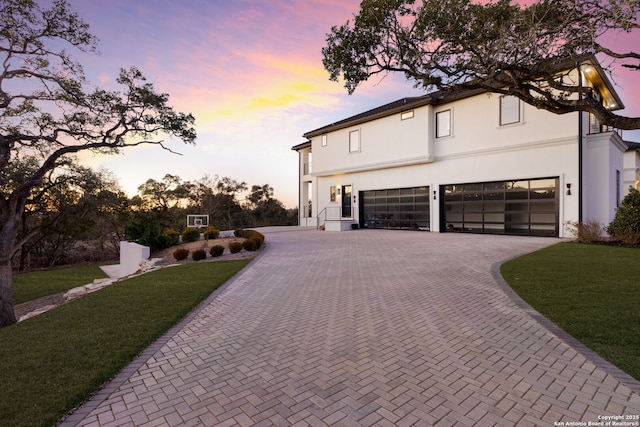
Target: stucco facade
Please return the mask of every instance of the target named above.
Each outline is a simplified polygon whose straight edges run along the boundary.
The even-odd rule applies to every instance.
[[[605,225],[610,222],[630,180],[637,176],[638,156],[630,161],[629,148],[617,132],[594,127],[587,112],[558,115],[534,108],[515,99],[485,92],[467,92],[447,96],[435,94],[402,99],[305,134],[307,141],[292,148],[299,153],[300,187],[300,225],[315,225],[328,230],[349,230],[353,228],[404,228],[437,232],[454,231],[502,234],[522,234],[564,237],[570,234],[567,224],[582,221],[595,221]]]

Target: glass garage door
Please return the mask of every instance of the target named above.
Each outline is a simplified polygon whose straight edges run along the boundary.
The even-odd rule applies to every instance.
[[[559,186],[559,178],[537,179],[447,185],[441,187],[441,200],[443,200],[441,229],[446,231],[461,232],[547,236],[559,236],[559,204],[558,200]]]
[[[429,187],[415,187],[408,188],[364,191],[360,192],[360,223],[363,228],[430,230],[429,195]]]

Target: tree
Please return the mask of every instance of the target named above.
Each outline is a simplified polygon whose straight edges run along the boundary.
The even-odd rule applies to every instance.
[[[351,23],[333,27],[327,38],[327,44],[322,50],[324,66],[333,81],[343,78],[345,87],[350,94],[363,82],[372,76],[396,72],[402,73],[418,87],[428,90],[452,91],[477,89],[516,97],[533,106],[558,114],[580,111],[589,111],[603,124],[622,129],[640,129],[640,119],[617,115],[589,94],[591,89],[575,81],[569,82],[563,74],[594,55],[606,59],[605,70],[608,74],[615,63],[640,71],[640,53],[617,50],[617,44],[608,45],[606,41],[621,33],[630,33],[639,29],[640,2],[633,0],[539,0],[526,7],[509,0],[498,0],[484,4],[471,0],[362,0],[360,12]]]
[[[215,186],[216,192],[216,196],[219,202],[220,213],[224,212],[226,215],[226,228],[230,230],[236,227],[243,226],[238,220],[234,221],[234,218],[243,211],[237,200],[237,196],[242,192],[248,189],[246,182],[240,182],[228,177],[223,177],[217,181]]]
[[[251,214],[253,218],[253,226],[259,227],[263,226],[280,225],[292,225],[291,216],[282,203],[273,197],[274,193],[274,189],[269,184],[261,185],[252,185],[250,193],[247,198],[252,209]]]
[[[117,252],[104,250],[113,248],[112,236],[119,233],[122,226],[119,219],[128,204],[128,200],[120,190],[115,180],[104,171],[97,172],[77,164],[71,157],[64,167],[59,167],[45,176],[41,184],[32,190],[31,195],[25,204],[17,238],[21,240],[30,236],[14,257],[13,267],[22,270],[34,267],[48,266],[62,262],[96,259],[117,254]],[[0,189],[0,194],[7,195],[23,181],[15,177],[29,176],[38,166],[36,159],[27,157],[26,161],[15,161],[6,169],[0,172],[0,179],[4,184]]]
[[[127,239],[149,247],[152,252],[166,248],[173,244],[171,237],[166,233],[161,220],[155,212],[149,211],[143,211],[139,212],[134,212],[127,224],[124,231]]]
[[[262,186],[256,185],[252,185],[250,194],[248,195],[247,200],[255,207],[261,202],[266,202],[272,199],[274,193],[274,189],[268,184]]]
[[[17,237],[26,203],[47,176],[51,174],[73,154],[86,150],[104,153],[118,153],[122,148],[144,144],[154,144],[171,151],[159,137],[164,134],[187,143],[195,143],[194,116],[176,111],[168,105],[169,95],[156,91],[136,67],[121,70],[116,81],[121,87],[121,91],[98,89],[85,90],[87,84],[81,65],[73,60],[65,46],[93,53],[96,49],[96,39],[89,31],[88,25],[76,14],[72,12],[66,0],[54,0],[48,9],[31,0],[0,0],[0,172],[19,159],[29,157],[38,161],[37,167],[0,199],[0,327],[16,322],[13,308],[11,259],[32,235]]]
[[[193,184],[187,182],[183,182],[181,178],[175,175],[166,174],[160,182],[153,179],[149,179],[137,188],[143,202],[143,207],[147,209],[158,209],[164,211],[168,211],[174,208],[187,203],[192,190]]]

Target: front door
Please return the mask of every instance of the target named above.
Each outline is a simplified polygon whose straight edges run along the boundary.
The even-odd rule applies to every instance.
[[[342,186],[342,218],[352,218],[352,204],[351,200],[352,196],[352,185]]]

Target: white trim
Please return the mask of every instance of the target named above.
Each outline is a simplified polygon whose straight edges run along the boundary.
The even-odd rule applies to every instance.
[[[324,177],[346,173],[353,172],[360,172],[385,169],[430,163],[434,161],[434,157],[430,155],[426,156],[422,156],[393,162],[388,161],[366,164],[355,167],[348,167],[332,169],[328,169],[323,171],[317,171],[311,174],[312,176],[319,177]]]
[[[487,155],[491,154],[524,151],[534,148],[545,147],[551,147],[555,146],[577,144],[577,138],[563,138],[561,139],[555,139],[543,141],[538,141],[530,143],[524,143],[494,148],[469,151],[440,156],[435,156],[434,161],[440,161],[465,158],[470,157],[475,157],[479,155]]]

